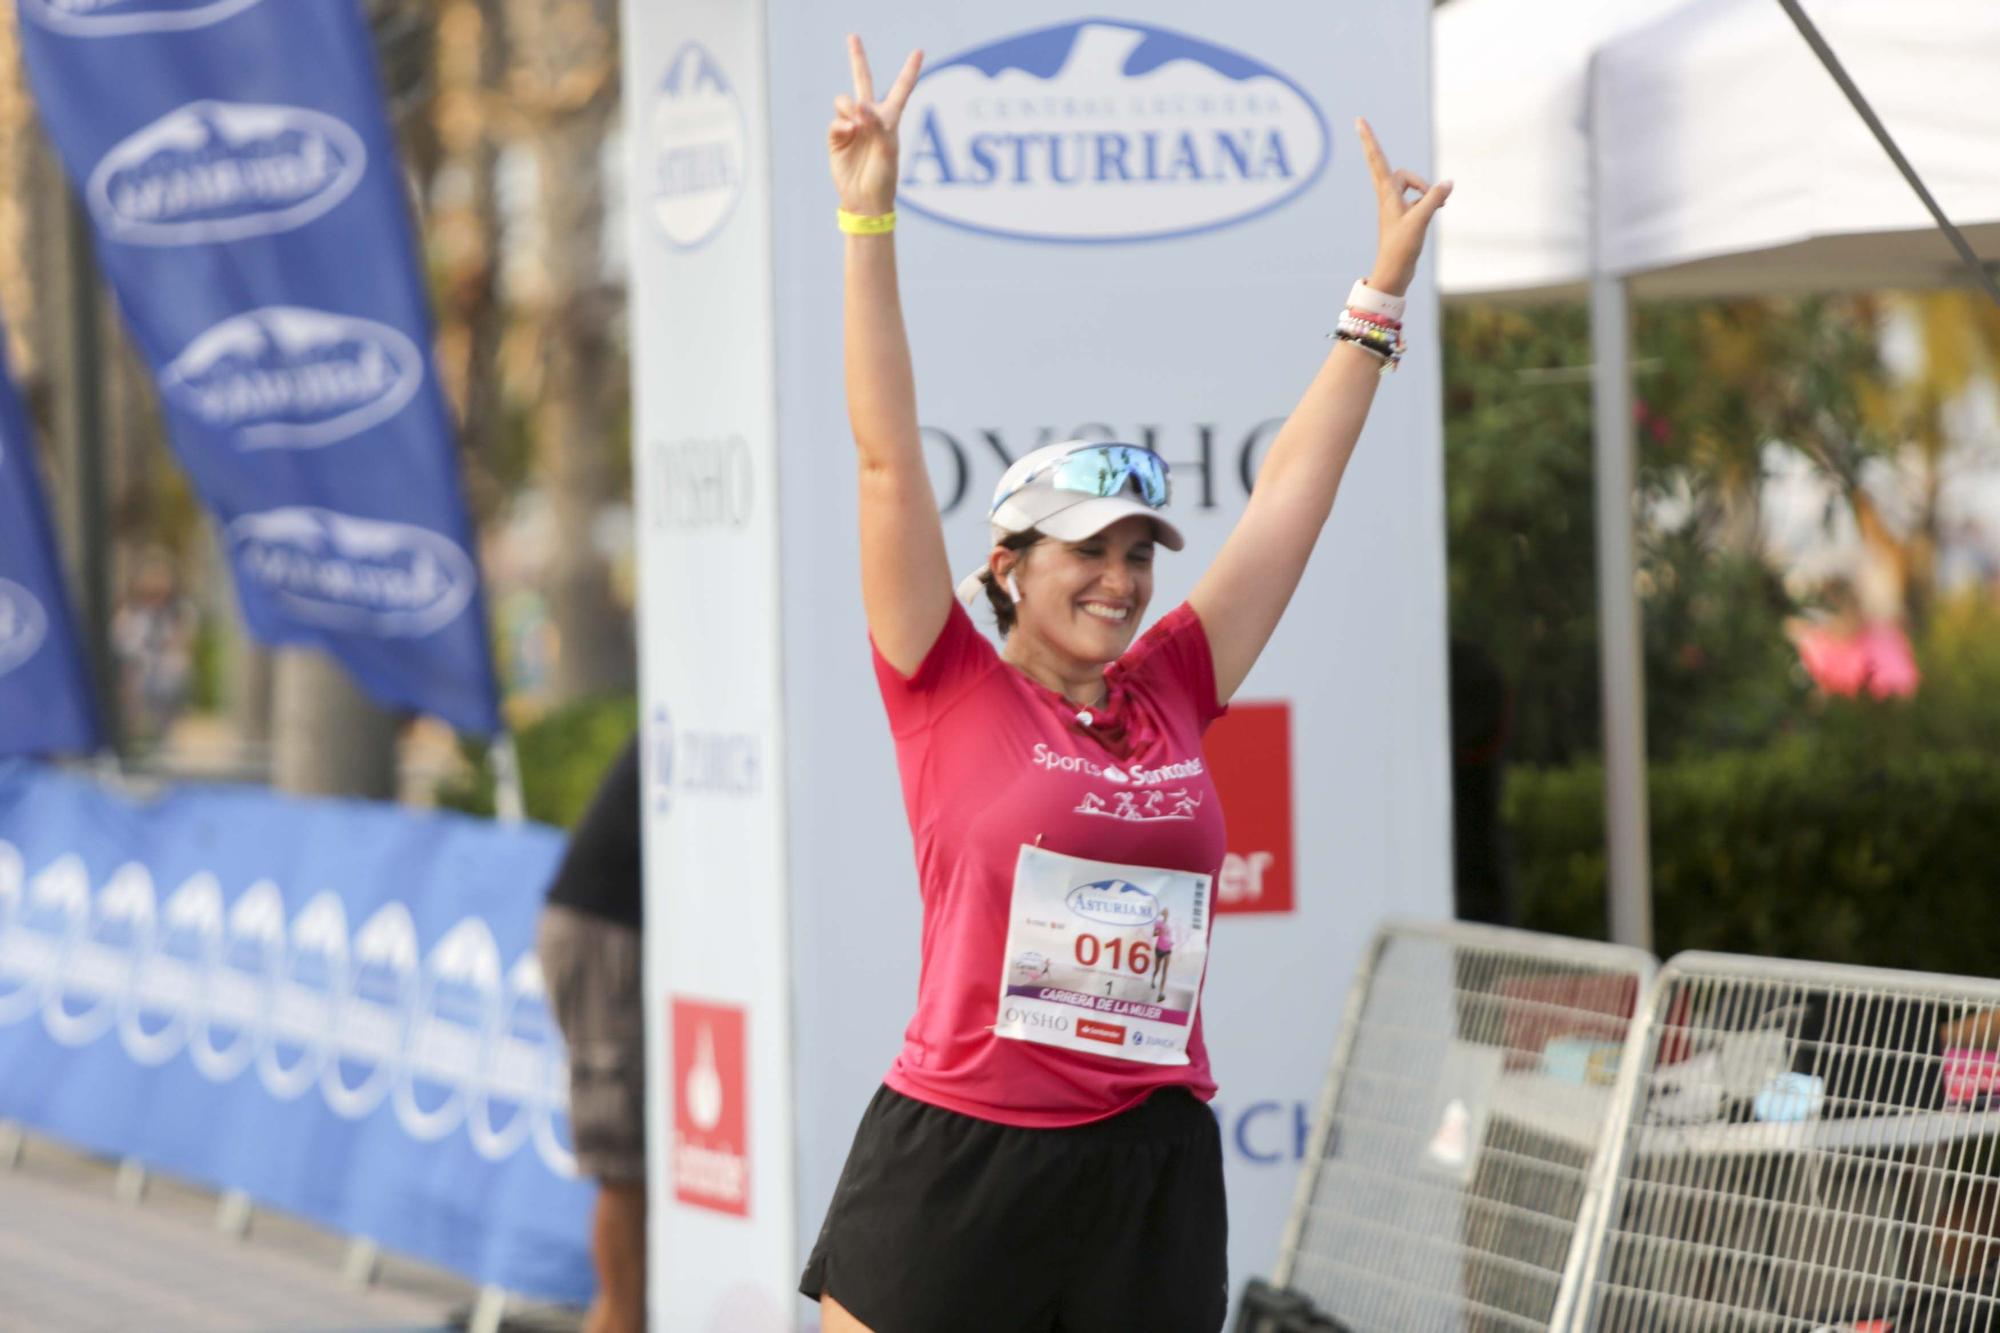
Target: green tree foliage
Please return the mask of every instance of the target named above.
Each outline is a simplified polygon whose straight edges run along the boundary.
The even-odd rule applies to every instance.
[[[1759,748],[1693,754],[1652,764],[1649,780],[1656,937],[1663,953],[1698,948],[1985,975],[1991,973],[1990,907],[1992,870],[2000,845],[1992,813],[2000,804],[2000,615],[1981,592],[1943,603],[1917,648],[1926,670],[1923,688],[1910,700],[1830,699],[1800,711],[1788,733]],[[1518,854],[1516,886],[1522,922],[1533,928],[1594,937],[1604,934],[1603,776],[1595,759],[1566,767],[1516,770],[1508,783],[1504,811]]]
[[[1636,332],[1639,548],[1637,588],[1643,605],[1649,746],[1656,755],[1762,742],[1779,729],[1804,695],[1782,624],[1797,608],[1761,555],[1756,526],[1760,450],[1781,410],[1798,395],[1771,371],[1821,317],[1817,310],[1783,304],[1743,303],[1724,306],[1668,305],[1644,308]],[[1588,313],[1569,305],[1531,308],[1460,306],[1447,315],[1445,396],[1451,628],[1454,639],[1477,646],[1510,683],[1513,699],[1510,756],[1516,763],[1557,764],[1597,752],[1600,739]]]
[[[638,718],[637,698],[629,694],[609,694],[559,706],[518,732],[517,741],[523,784],[523,801],[527,818],[569,829],[582,816],[603,777],[636,730]],[[465,739],[460,746],[468,764],[469,776],[439,788],[438,805],[466,813],[490,816],[495,813],[492,767],[483,744]]]
[[[1588,316],[1575,305],[1522,309],[1465,305],[1448,309],[1445,322],[1445,430],[1450,614],[1453,639],[1475,646],[1495,665],[1513,691],[1511,753],[1527,763],[1556,763],[1597,748],[1599,732],[1591,467],[1590,393],[1583,371],[1588,355]]]

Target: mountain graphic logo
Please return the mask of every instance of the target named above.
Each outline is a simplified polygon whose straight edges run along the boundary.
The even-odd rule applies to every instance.
[[[110,150],[91,172],[84,195],[107,239],[134,245],[171,246],[227,242],[296,230],[330,212],[352,193],[366,174],[369,156],[360,134],[339,118],[303,107],[210,101],[190,102],[136,132]]]
[[[101,38],[150,33],[187,31],[214,25],[256,6],[263,0],[21,0],[21,10],[29,19],[52,31],[73,37]]]
[[[47,614],[40,601],[23,585],[0,577],[0,676],[4,676],[30,659],[45,641],[48,625]]]
[[[651,214],[661,234],[677,249],[695,249],[721,230],[743,193],[750,137],[741,105],[719,63],[700,43],[689,41],[674,53],[658,85],[646,119]]]
[[[903,174],[898,205],[952,226],[992,236],[1055,243],[1124,243],[1188,236],[1247,221],[1296,200],[1325,172],[1333,143],[1320,108],[1294,79],[1253,58],[1180,32],[1122,20],[1087,19],[1013,35],[949,58],[919,80],[901,124]]]
[[[1074,914],[1095,923],[1113,926],[1138,926],[1150,924],[1159,915],[1159,903],[1154,895],[1138,885],[1119,879],[1106,879],[1074,887],[1067,896],[1067,905]]]
[[[412,400],[425,378],[425,360],[415,343],[398,329],[374,321],[304,308],[268,307],[227,318],[193,340],[160,374],[161,391],[166,400],[246,451],[276,448],[313,448],[340,442],[394,417]]]
[[[226,535],[235,566],[247,589],[273,600],[288,616],[335,629],[386,638],[421,637],[449,624],[470,604],[478,574],[469,554],[443,534],[424,528],[302,506],[245,515],[229,525]]]

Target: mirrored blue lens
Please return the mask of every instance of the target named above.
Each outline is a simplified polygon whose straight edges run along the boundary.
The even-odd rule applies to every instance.
[[[1120,494],[1129,485],[1134,485],[1144,503],[1156,508],[1166,504],[1170,493],[1169,475],[1166,463],[1150,450],[1128,445],[1105,445],[1080,450],[1063,458],[1051,472],[1051,484],[1059,489],[1105,498]]]

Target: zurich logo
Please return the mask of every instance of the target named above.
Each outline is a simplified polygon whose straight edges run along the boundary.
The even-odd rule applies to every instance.
[[[655,811],[664,814],[670,809],[674,780],[675,734],[669,711],[662,705],[654,710],[651,744],[653,754],[652,777]]]
[[[438,532],[410,525],[356,517],[316,508],[292,507],[245,515],[232,522],[226,532],[239,577],[275,601],[290,616],[334,629],[391,638],[424,636],[452,622],[471,601],[478,574],[469,553]]]
[[[22,11],[30,18],[53,31],[77,37],[112,37],[152,32],[185,31],[215,24],[258,4],[261,0],[21,0]]]
[[[656,91],[647,122],[651,177],[649,186],[652,214],[662,234],[678,248],[696,248],[722,228],[743,191],[749,137],[743,111],[725,75],[709,52],[698,43],[688,41],[674,54]]]
[[[367,171],[367,150],[361,138],[345,121],[301,107],[198,101],[179,108],[113,147],[92,171],[86,192],[91,210],[108,239],[132,244],[162,246],[225,242],[297,229],[330,211],[353,191]]]
[[[1150,924],[1158,916],[1158,903],[1153,894],[1138,886],[1119,879],[1107,879],[1082,885],[1072,889],[1067,898],[1067,905],[1074,914],[1094,922],[1114,926],[1136,926]]]
[[[0,579],[0,677],[32,658],[45,639],[48,627],[48,617],[40,601],[22,585],[6,579]]]
[[[1330,160],[1331,138],[1319,107],[1293,79],[1249,57],[1180,33],[1125,20],[1089,19],[1023,33],[959,54],[933,69],[918,84],[904,113],[901,206],[970,231],[1028,240],[1087,244],[1155,240],[1222,228],[1278,208],[1296,198],[1316,180]]]
[[[339,442],[395,416],[414,396],[424,380],[424,358],[413,341],[389,325],[308,309],[271,306],[229,318],[196,338],[160,375],[164,397],[214,430],[230,434],[241,449],[312,448]]]

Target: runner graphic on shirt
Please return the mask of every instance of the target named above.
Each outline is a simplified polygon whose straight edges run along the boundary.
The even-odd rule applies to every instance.
[[[1201,793],[1180,788],[1168,791],[1154,790],[1142,794],[1125,791],[1113,793],[1110,803],[1097,792],[1088,792],[1074,809],[1074,814],[1116,819],[1129,822],[1188,821],[1195,819],[1199,811],[1202,797]]]

